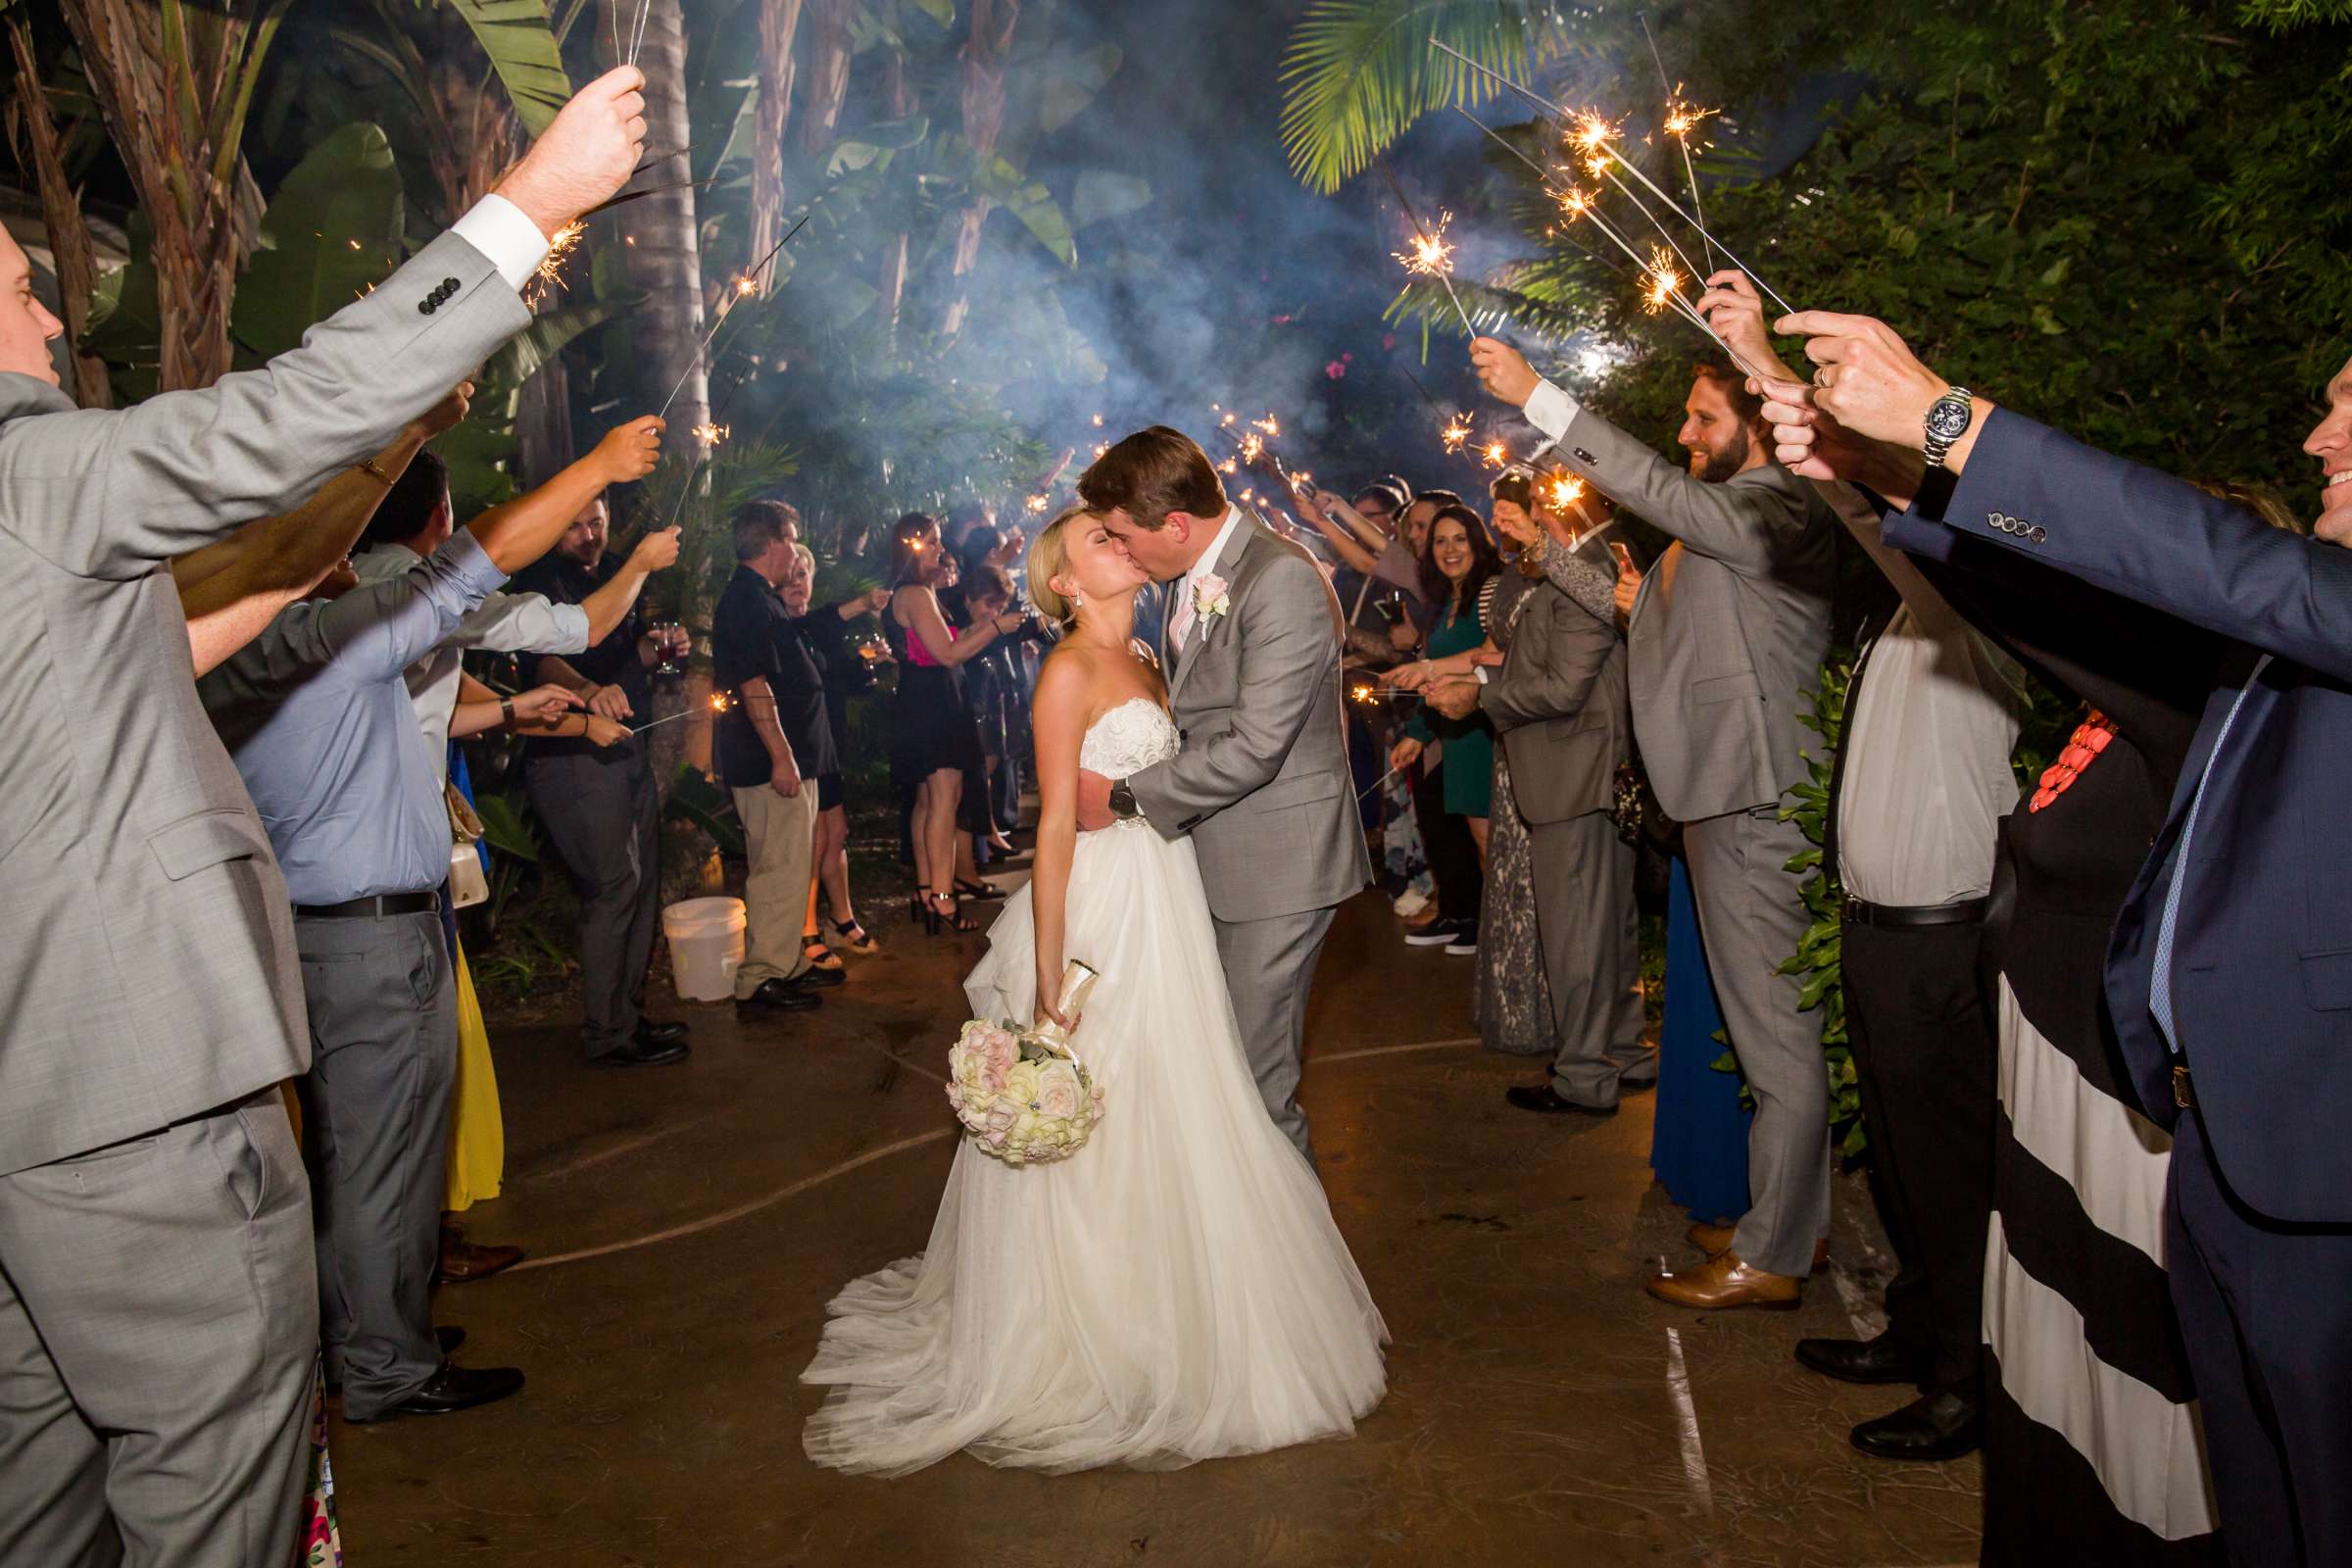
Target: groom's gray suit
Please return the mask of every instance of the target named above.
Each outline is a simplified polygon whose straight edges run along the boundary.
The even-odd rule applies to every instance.
[[[1220,551],[1212,571],[1228,583],[1229,610],[1196,617],[1180,652],[1161,639],[1172,711],[1183,736],[1183,751],[1127,781],[1148,820],[1165,837],[1192,835],[1240,1030],[1268,1114],[1311,1160],[1307,1122],[1297,1102],[1305,1015],[1313,970],[1338,906],[1371,880],[1364,837],[1352,793],[1341,701],[1342,615],[1328,581],[1308,554],[1245,519]]]
[[[168,563],[256,517],[289,511],[337,471],[378,451],[530,319],[517,295],[471,243],[447,235],[265,368],[119,412],[79,411],[53,385],[0,373],[0,1564],[110,1561],[118,1529],[133,1561],[225,1567],[291,1560],[317,1350],[317,1299],[306,1178],[275,1085],[309,1066],[310,1045],[286,888],[240,778],[196,698],[188,635]]]

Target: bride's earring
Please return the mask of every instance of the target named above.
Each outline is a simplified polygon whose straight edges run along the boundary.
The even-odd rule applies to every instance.
[[[1069,603],[1073,612],[1082,609],[1085,601],[1081,593],[1074,592],[1069,595]]]

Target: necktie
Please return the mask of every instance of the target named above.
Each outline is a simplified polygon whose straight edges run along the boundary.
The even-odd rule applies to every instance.
[[[2173,952],[2179,911],[2189,869],[2193,837],[2212,775],[2245,701],[2272,661],[2267,654],[2258,661],[2216,736],[2215,743],[2186,812],[2159,927],[2149,1002],[2151,1011],[2175,1056],[2182,1054],[2176,1030],[2171,984]]]
[[[1195,615],[1194,596],[1189,575],[1179,580],[1175,605],[1170,617],[1170,636],[1172,645],[1178,653],[1183,652]]]

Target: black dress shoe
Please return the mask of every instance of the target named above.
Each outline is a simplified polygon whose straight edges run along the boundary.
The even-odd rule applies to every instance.
[[[828,989],[845,985],[848,978],[846,966],[827,969],[812,966],[788,983],[808,991]]]
[[[1883,1333],[1870,1340],[1831,1339],[1800,1339],[1793,1352],[1800,1364],[1826,1376],[1854,1384],[1924,1384],[1933,1371],[1929,1359],[1895,1344],[1891,1335]]]
[[[738,1007],[755,1007],[783,1012],[797,1012],[812,1010],[821,1005],[821,999],[811,990],[799,982],[780,979],[770,979],[761,983],[750,997],[738,999]]]
[[[610,1052],[589,1058],[589,1065],[604,1067],[635,1067],[671,1064],[686,1058],[691,1049],[681,1041],[661,1042],[649,1039],[641,1033],[621,1046]]]
[[[1983,1439],[1980,1410],[1963,1396],[1945,1391],[1930,1394],[1884,1417],[1855,1426],[1850,1434],[1853,1446],[1866,1454],[1886,1459],[1932,1462],[1954,1460],[1980,1447]]]
[[[671,1020],[659,1021],[642,1018],[636,1030],[636,1039],[642,1044],[665,1044],[684,1039],[690,1031],[683,1021]]]
[[[465,1343],[467,1337],[466,1328],[449,1325],[436,1325],[433,1331],[439,1351],[445,1359]],[[342,1391],[341,1377],[331,1372],[325,1378],[325,1392],[330,1396],[339,1396]]]
[[[369,1417],[345,1417],[361,1424],[394,1417],[452,1413],[510,1397],[524,1387],[524,1376],[519,1369],[510,1367],[471,1369],[445,1363],[429,1381],[404,1398]]]
[[[1506,1101],[1515,1107],[1546,1114],[1578,1114],[1594,1117],[1610,1117],[1616,1113],[1615,1107],[1590,1106],[1563,1099],[1547,1082],[1537,1086],[1512,1086],[1506,1090]]]

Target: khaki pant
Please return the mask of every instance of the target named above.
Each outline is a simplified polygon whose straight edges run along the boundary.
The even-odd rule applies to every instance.
[[[787,799],[766,786],[732,791],[738,814],[746,829],[749,865],[745,894],[748,924],[746,957],[736,976],[736,998],[747,999],[769,979],[796,979],[810,967],[803,940],[812,875],[817,785],[809,778],[797,796]]]

